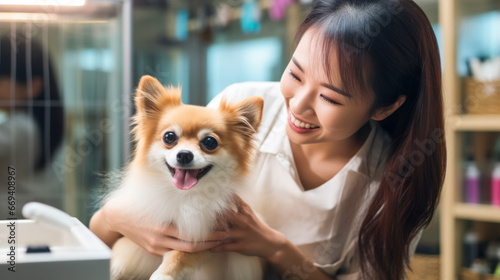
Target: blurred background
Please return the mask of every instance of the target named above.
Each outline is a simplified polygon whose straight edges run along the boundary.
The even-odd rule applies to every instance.
[[[232,83],[247,81],[278,81],[293,51],[295,30],[311,6],[310,0],[86,0],[0,0],[0,172],[4,174],[9,167],[17,169],[16,214],[20,218],[22,203],[33,200],[41,201],[62,209],[86,224],[99,206],[104,174],[122,168],[128,159],[131,148],[129,118],[134,112],[132,97],[140,77],[147,74],[157,77],[162,83],[183,86],[183,103],[205,105],[218,93]],[[500,55],[500,0],[417,0],[433,25],[439,44],[443,67],[450,161],[447,182],[439,211],[423,236],[418,248],[413,279],[445,279],[492,276],[500,255],[500,207],[493,194],[495,169],[500,159],[499,133],[500,129],[500,77],[488,74],[496,71],[495,61]],[[0,219],[7,218],[7,191],[0,192]],[[15,117],[7,112],[15,107],[23,109]],[[481,76],[477,72],[484,67],[487,74]],[[478,199],[472,199],[471,189],[476,191]],[[5,173],[0,179],[6,182]]]

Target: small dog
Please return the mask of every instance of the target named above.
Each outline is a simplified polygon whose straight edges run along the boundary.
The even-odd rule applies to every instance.
[[[204,107],[182,104],[180,89],[171,87],[165,89],[154,77],[144,76],[140,80],[135,99],[137,110],[134,120],[135,126],[133,130],[136,143],[134,158],[124,171],[123,178],[118,188],[107,197],[127,206],[126,213],[138,221],[152,226],[173,225],[177,227],[180,239],[191,242],[202,242],[215,230],[224,224],[224,216],[235,210],[234,194],[241,195],[245,185],[245,177],[249,172],[255,150],[254,143],[254,135],[261,121],[263,108],[263,99],[259,97],[248,98],[237,104],[229,104],[223,99],[217,111]],[[263,279],[263,264],[261,258],[244,256],[236,253],[212,253],[208,251],[197,253],[189,253],[174,251],[167,252],[162,259],[149,253],[125,237],[121,237],[114,246],[111,267],[112,279],[186,279],[215,280]]]

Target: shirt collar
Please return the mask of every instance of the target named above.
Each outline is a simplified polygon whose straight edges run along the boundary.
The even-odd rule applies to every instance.
[[[262,124],[269,126],[259,131],[268,133],[265,135],[259,133],[258,137],[260,141],[258,142],[262,143],[259,149],[261,153],[276,154],[283,153],[283,142],[287,139],[286,130],[287,114],[286,107],[283,101],[281,108],[276,108],[274,113],[276,117],[270,119],[273,119],[272,123]]]

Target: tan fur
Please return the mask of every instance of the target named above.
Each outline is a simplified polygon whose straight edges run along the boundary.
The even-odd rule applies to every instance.
[[[113,251],[112,264],[120,263],[129,264],[125,266],[123,271],[111,271],[112,277],[113,280],[136,280],[142,279],[139,275],[144,275],[153,271],[162,263],[162,259],[151,255],[142,248],[127,238],[121,238],[113,245]],[[144,257],[136,258],[141,261],[128,261],[132,257],[136,257],[139,255]]]
[[[234,144],[230,149],[232,153],[241,154],[241,150],[251,151],[255,149],[253,141],[243,141],[243,139],[252,139],[257,131],[262,118],[263,107],[264,105],[262,97],[251,97],[239,102],[241,103],[231,104],[227,103],[226,98],[223,98],[219,106],[218,110],[224,114],[225,122],[232,126],[232,130],[236,132],[233,137],[229,136]],[[238,158],[238,163],[244,173],[248,173],[251,160],[251,156],[247,155],[244,155]],[[250,143],[251,147],[246,147],[241,144],[248,142]],[[256,117],[253,116],[257,113]]]
[[[171,254],[168,259],[164,260],[162,271],[165,275],[183,275],[184,271],[198,267],[208,255],[208,252],[189,253],[176,251]]]
[[[155,139],[153,138],[156,127],[158,124],[158,119],[166,109],[167,109],[181,105],[181,88],[178,88],[170,86],[165,88],[158,80],[150,76],[146,75],[141,78],[139,83],[135,98],[137,113],[133,118],[134,127],[132,133],[137,144],[136,150],[136,154],[140,154],[139,150],[143,150],[150,146]],[[140,157],[137,161],[143,161]]]

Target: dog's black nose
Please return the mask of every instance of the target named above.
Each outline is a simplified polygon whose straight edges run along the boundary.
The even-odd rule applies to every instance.
[[[184,150],[181,150],[177,155],[177,161],[181,164],[187,164],[191,162],[193,160],[194,156],[192,152]]]

